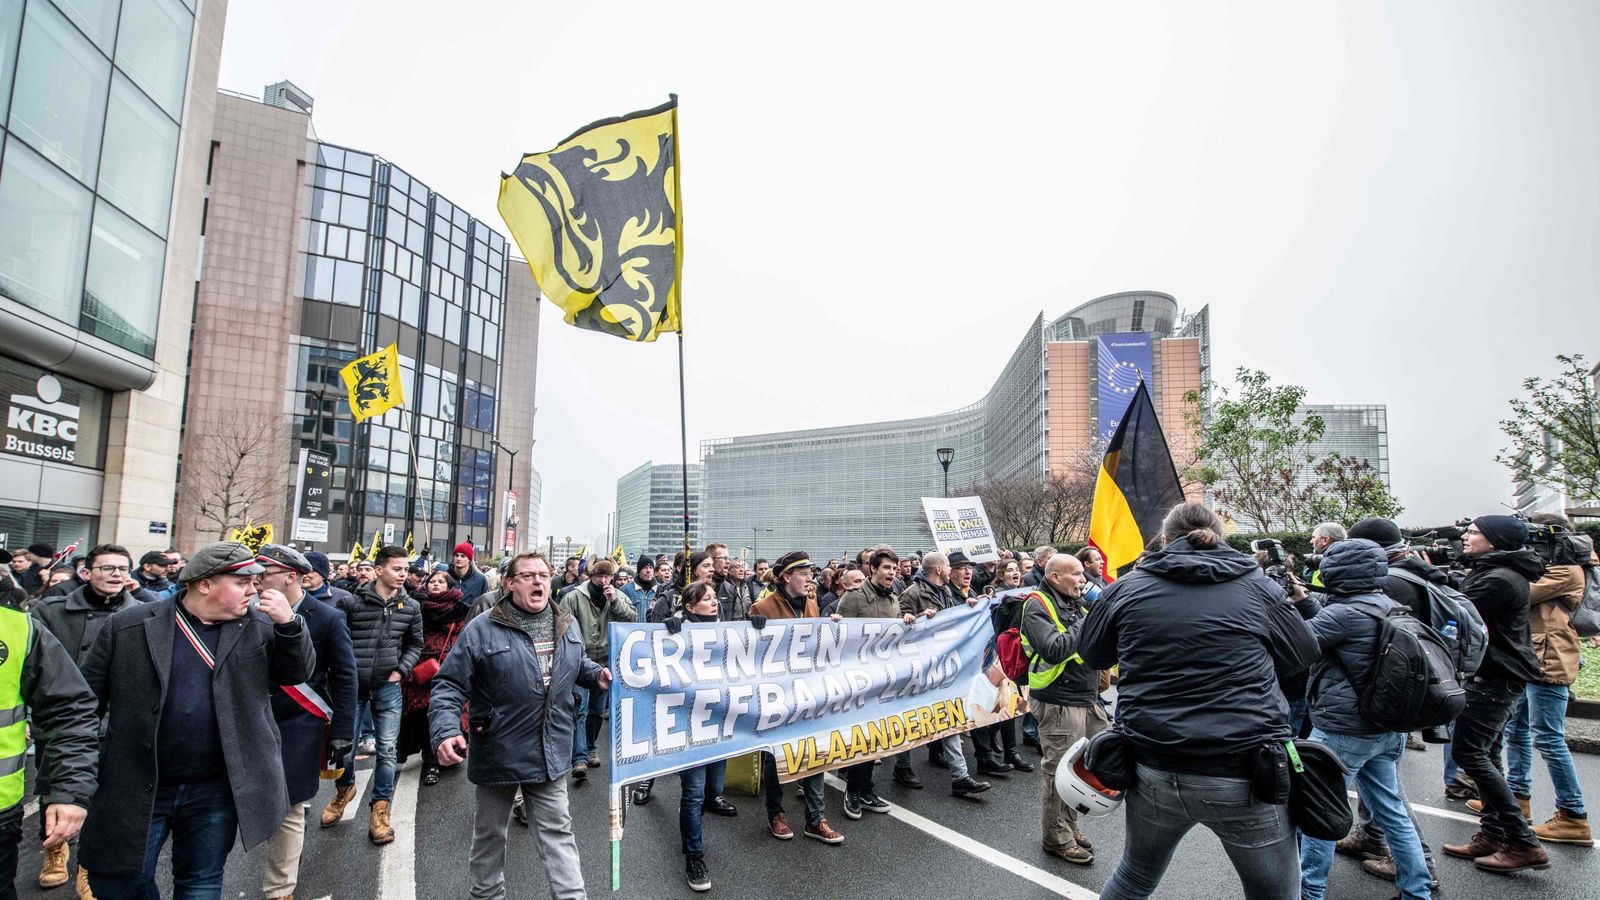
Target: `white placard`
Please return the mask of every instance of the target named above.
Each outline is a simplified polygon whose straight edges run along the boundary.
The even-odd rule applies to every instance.
[[[955,498],[921,498],[925,513],[939,552],[948,554],[960,549],[971,562],[979,563],[999,560],[998,549],[981,498],[974,496]]]

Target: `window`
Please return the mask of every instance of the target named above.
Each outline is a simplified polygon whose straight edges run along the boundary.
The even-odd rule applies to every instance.
[[[188,63],[193,15],[177,0],[126,0],[122,12],[116,51],[116,63],[175,121],[180,118]]]
[[[12,77],[20,34],[23,5],[19,0],[0,0],[0,119],[2,119],[10,99]]]
[[[100,169],[99,192],[125,212],[160,236],[166,236],[179,128],[119,73],[113,81],[106,124],[105,142]]]
[[[0,179],[0,290],[18,301],[65,322],[77,321],[90,225],[91,194],[13,138],[7,141],[4,172]]]
[[[337,304],[360,306],[364,283],[364,268],[360,263],[324,260],[324,265],[333,265],[335,272],[333,283],[332,301]]]
[[[95,178],[111,63],[48,3],[29,3],[18,62],[9,122],[12,131],[77,179],[92,186]]]
[[[102,200],[97,203],[84,294],[81,328],[148,358],[153,356],[159,310],[165,246],[164,242]]]

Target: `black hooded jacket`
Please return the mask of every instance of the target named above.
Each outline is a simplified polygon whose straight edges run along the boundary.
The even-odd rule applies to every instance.
[[[1413,616],[1425,623],[1432,621],[1429,594],[1425,587],[1393,574],[1394,570],[1403,570],[1426,581],[1443,586],[1449,586],[1448,575],[1427,561],[1411,556],[1405,556],[1388,564],[1388,573],[1382,591],[1397,602],[1409,608]]]
[[[1133,572],[1120,578],[1092,605],[1076,645],[1085,667],[1102,670],[1119,664],[1118,718],[1140,754],[1158,768],[1206,774],[1219,762],[1229,765],[1264,742],[1290,738],[1287,705],[1276,679],[1307,670],[1319,656],[1316,640],[1302,616],[1252,558],[1225,546],[1201,551],[1182,538],[1145,557]]]
[[[1476,674],[1477,678],[1522,683],[1540,681],[1541,669],[1534,651],[1528,622],[1530,585],[1544,574],[1544,563],[1534,551],[1526,548],[1512,551],[1493,551],[1467,559],[1471,568],[1461,590],[1483,618],[1489,637],[1487,652]]]

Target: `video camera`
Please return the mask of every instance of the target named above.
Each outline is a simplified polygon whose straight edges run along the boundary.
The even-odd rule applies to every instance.
[[[1264,569],[1264,574],[1282,587],[1286,593],[1292,593],[1292,580],[1287,568],[1288,555],[1281,541],[1274,539],[1260,539],[1252,541],[1250,546],[1253,553],[1267,553],[1268,564]]]
[[[1556,525],[1540,524],[1525,521],[1529,534],[1527,545],[1537,553],[1547,566],[1564,565],[1587,565],[1594,553],[1593,540],[1587,535],[1573,532]]]
[[[1471,523],[1471,517],[1458,519],[1453,525],[1402,530],[1403,537],[1424,543],[1411,543],[1410,550],[1438,568],[1445,569],[1457,566],[1463,556],[1462,539],[1466,529]]]

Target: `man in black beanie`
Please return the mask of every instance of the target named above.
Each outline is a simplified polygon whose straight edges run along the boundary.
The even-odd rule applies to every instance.
[[[1493,749],[1527,683],[1539,679],[1540,667],[1532,646],[1528,622],[1530,584],[1542,576],[1545,565],[1533,550],[1523,548],[1529,532],[1522,520],[1506,515],[1479,516],[1463,533],[1463,553],[1471,569],[1462,591],[1482,616],[1489,635],[1488,649],[1478,671],[1467,681],[1467,706],[1455,723],[1452,753],[1461,770],[1475,781],[1483,809],[1479,830],[1467,843],[1443,845],[1448,855],[1474,860],[1479,869],[1502,874],[1548,866],[1548,857],[1494,759]]]

